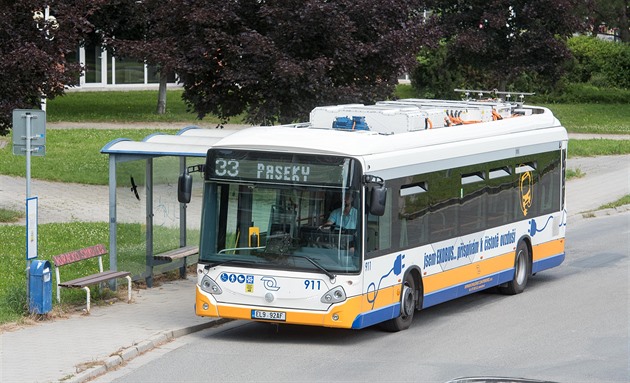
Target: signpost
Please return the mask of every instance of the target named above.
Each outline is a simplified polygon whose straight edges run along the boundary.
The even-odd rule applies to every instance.
[[[38,252],[38,230],[37,226],[38,222],[38,197],[32,197],[26,199],[26,231],[27,235],[26,242],[26,260],[29,261],[32,259],[37,258]]]
[[[46,114],[44,110],[15,109],[13,112],[13,155],[26,155],[26,213],[27,217],[26,234],[26,255],[27,301],[30,296],[29,290],[30,270],[30,264],[32,259],[37,258],[38,253],[37,222],[38,197],[31,198],[31,156],[45,156],[45,150],[46,134],[45,136]]]

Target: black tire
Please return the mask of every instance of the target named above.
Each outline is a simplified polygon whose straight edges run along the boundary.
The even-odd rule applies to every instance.
[[[401,300],[401,311],[398,317],[381,323],[380,326],[384,330],[392,332],[397,332],[409,328],[412,322],[414,313],[416,309],[417,296],[418,292],[415,283],[414,279],[410,273],[407,273],[402,285]]]
[[[515,271],[513,279],[504,286],[500,286],[499,290],[502,294],[513,295],[523,292],[528,281],[529,276],[531,273],[531,266],[529,249],[527,245],[524,241],[520,241],[517,247],[515,255]]]

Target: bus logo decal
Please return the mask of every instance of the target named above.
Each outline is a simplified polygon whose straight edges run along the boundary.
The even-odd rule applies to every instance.
[[[396,258],[394,261],[393,267],[384,275],[379,279],[378,286],[373,281],[368,285],[366,293],[366,298],[369,303],[371,303],[373,309],[382,282],[386,278],[393,272],[397,276],[401,276],[402,272],[405,267],[405,263],[402,263],[405,256],[402,252]]]
[[[263,282],[265,288],[270,291],[277,291],[281,288],[277,285],[275,278],[266,276],[261,278]]]
[[[553,218],[553,216],[549,216],[543,227],[540,229],[537,228],[537,225],[535,219],[531,219],[529,222],[530,224],[529,235],[533,237],[536,233],[543,232],[546,228],[548,224]]]
[[[533,194],[533,177],[531,171],[523,173],[520,177],[519,182],[519,188],[521,200],[520,207],[524,215],[527,216],[529,207],[531,207]]]

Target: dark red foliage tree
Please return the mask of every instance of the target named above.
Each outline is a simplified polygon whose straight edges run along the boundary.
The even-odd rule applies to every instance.
[[[51,15],[55,18],[55,23],[50,20],[34,19],[35,12],[40,11],[43,15],[46,2],[29,0],[0,0],[0,135],[7,135],[12,126],[12,110],[19,108],[39,108],[42,96],[51,99],[64,93],[64,87],[78,83],[81,67],[76,60],[67,61],[67,57],[76,51],[82,40],[82,36],[92,29],[92,25],[87,21],[87,17],[99,4],[101,0],[80,0],[48,1]]]
[[[423,41],[430,42],[431,27],[424,23],[421,2],[412,0],[240,0],[236,1],[185,1],[181,19],[173,25],[175,44],[178,48],[177,71],[184,84],[184,98],[201,117],[212,112],[224,119],[244,113],[248,122],[266,124],[305,120],[313,106],[340,103],[367,103],[391,96],[399,75],[414,65],[415,55]]]

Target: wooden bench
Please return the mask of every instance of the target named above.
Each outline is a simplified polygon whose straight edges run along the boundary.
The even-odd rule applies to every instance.
[[[178,248],[162,253],[153,255],[155,259],[165,261],[172,262],[180,259],[184,259],[182,267],[180,269],[180,277],[185,279],[186,275],[186,262],[185,258],[193,255],[198,254],[199,250],[198,246],[186,246]]]
[[[87,295],[86,302],[87,312],[90,312],[90,298],[91,296],[89,286],[98,284],[120,278],[126,278],[128,283],[128,297],[127,301],[131,302],[131,273],[124,271],[103,271],[102,255],[107,254],[107,251],[104,245],[100,244],[94,246],[54,256],[53,260],[55,267],[57,287],[57,299],[60,303],[60,295],[61,287],[68,288],[81,288],[85,290]],[[99,272],[94,274],[64,282],[62,284],[60,277],[60,267],[96,257],[98,257]]]

